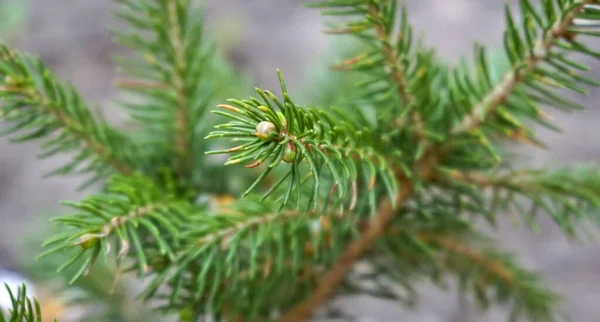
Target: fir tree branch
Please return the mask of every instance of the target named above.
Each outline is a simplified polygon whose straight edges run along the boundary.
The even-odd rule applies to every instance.
[[[434,234],[430,234],[426,235],[421,235],[417,238],[424,243],[432,243],[440,246],[443,251],[469,259],[473,264],[481,267],[490,274],[498,277],[509,286],[514,287],[518,282],[514,273],[506,265],[506,264],[497,259],[490,257],[466,244],[462,241],[455,238],[444,236],[438,236]]]
[[[376,21],[375,28],[377,36],[381,44],[381,49],[386,60],[387,64],[391,71],[390,76],[397,85],[397,91],[399,96],[406,106],[411,103],[412,96],[409,90],[408,80],[404,68],[400,62],[400,58],[397,51],[393,49],[390,40],[393,31],[385,21],[379,21],[387,14],[381,10],[384,8],[382,3],[380,4],[372,1],[367,4],[368,10],[368,16],[371,20]],[[408,36],[401,33],[398,36],[399,38]],[[390,10],[395,10],[396,5],[392,5]]]
[[[98,233],[87,233],[80,236],[78,241],[73,244],[75,245],[80,245],[84,247],[98,243],[98,240],[107,238],[117,230],[122,229],[128,224],[134,221],[150,214],[161,208],[169,208],[175,205],[175,203],[170,204],[168,203],[158,203],[156,204],[150,204],[137,207],[130,210],[126,213],[120,214],[115,216],[99,228],[91,229],[93,231],[101,231]],[[128,253],[129,249],[129,242],[125,240],[122,240],[118,258]],[[148,270],[148,266],[143,264],[142,269],[146,273]],[[64,221],[68,221],[68,219],[60,219],[56,222]]]
[[[441,268],[449,269],[459,274],[462,290],[466,290],[469,278],[473,280],[472,287],[481,306],[485,308],[489,305],[489,297],[486,293],[490,288],[495,288],[498,303],[506,302],[512,298],[511,321],[524,314],[532,321],[554,321],[560,298],[543,285],[543,281],[537,275],[518,266],[512,257],[491,248],[485,248],[481,246],[483,240],[475,240],[471,242],[479,243],[478,247],[471,245],[461,238],[446,236],[440,236],[433,233],[425,235],[418,236],[420,240],[439,249],[442,253],[438,259],[441,263]]]
[[[6,283],[4,284],[5,288],[9,295],[13,306],[9,310],[9,315],[7,317],[0,307],[0,322],[42,322],[42,314],[39,302],[36,298],[31,299],[27,295],[26,285],[24,284],[18,288],[16,296]],[[53,322],[59,322],[55,318]]]
[[[114,0],[123,6],[116,16],[130,26],[129,30],[121,28],[113,30],[116,41],[134,50],[134,59],[119,58],[120,71],[129,79],[119,81],[118,85],[137,96],[135,102],[123,102],[124,107],[130,110],[132,118],[141,123],[143,130],[141,139],[145,144],[153,147],[153,151],[161,158],[162,163],[171,163],[180,179],[185,182],[193,181],[194,164],[205,151],[203,136],[198,130],[202,128],[207,107],[214,93],[213,86],[215,82],[212,78],[209,84],[207,75],[218,74],[209,63],[213,57],[211,47],[204,44],[203,25],[203,15],[187,0],[154,0],[142,2],[135,0]]]
[[[487,309],[491,301],[510,305],[512,321],[524,315],[531,321],[554,321],[560,298],[547,287],[538,274],[520,267],[512,255],[498,250],[494,246],[494,241],[481,235],[468,219],[457,215],[456,211],[451,208],[440,208],[436,202],[427,205],[414,204],[402,210],[402,215],[396,217],[386,230],[385,234],[369,254],[364,257],[374,265],[378,279],[391,280],[398,286],[402,286],[410,292],[414,281],[419,280],[423,276],[430,278],[432,282],[445,288],[447,284],[445,278],[449,275],[458,277],[461,292],[471,292],[483,309]]]
[[[47,240],[44,247],[52,246],[39,257],[44,257],[59,251],[73,254],[67,262],[58,269],[60,271],[76,263],[81,257],[85,258],[69,283],[73,283],[81,276],[87,274],[93,265],[101,250],[108,254],[112,247],[112,239],[116,240],[121,247],[117,255],[117,261],[129,254],[132,244],[140,276],[148,272],[152,257],[149,261],[149,255],[158,254],[169,259],[174,258],[177,241],[176,237],[183,222],[183,218],[193,212],[193,208],[187,201],[178,197],[172,178],[165,176],[167,190],[157,186],[153,180],[138,174],[127,176],[114,176],[107,184],[107,191],[101,194],[93,195],[78,203],[64,202],[82,213],[57,218],[53,221],[69,228]]]
[[[358,239],[348,244],[344,251],[333,266],[325,273],[321,277],[317,283],[317,289],[312,293],[310,297],[299,303],[285,313],[281,319],[284,322],[302,322],[309,318],[313,311],[320,305],[325,302],[344,279],[346,275],[352,268],[357,261],[367,252],[374,242],[386,232],[387,226],[394,217],[394,215],[398,209],[402,209],[405,203],[412,196],[415,182],[404,177],[400,180],[400,190],[395,196],[395,208],[389,199],[384,199],[378,208],[378,212],[369,222],[367,226],[363,231]],[[432,179],[434,166],[439,162],[437,153],[431,146],[421,161],[417,166],[414,173],[426,180]]]
[[[416,159],[420,158],[429,145],[440,138],[434,133],[440,131],[440,126],[427,123],[438,122],[439,114],[430,109],[424,109],[425,106],[439,106],[442,100],[438,86],[446,80],[446,70],[435,58],[434,51],[425,47],[420,37],[415,45],[412,25],[408,21],[407,9],[404,5],[398,16],[398,0],[361,0],[357,1],[329,0],[324,2],[308,5],[311,7],[324,8],[323,15],[348,16],[351,20],[344,23],[342,27],[328,32],[334,34],[349,34],[368,45],[367,52],[345,60],[341,64],[334,66],[334,70],[356,71],[366,78],[354,84],[360,95],[355,98],[356,94],[350,94],[351,98],[356,99],[361,109],[373,108],[376,112],[381,131],[390,140],[404,143],[402,150]]]
[[[358,186],[374,201],[377,197],[374,187],[378,181],[393,202],[398,186],[396,175],[398,169],[404,166],[402,155],[398,150],[381,141],[381,134],[371,127],[365,115],[359,112],[349,115],[342,110],[332,108],[330,112],[297,106],[289,96],[281,73],[278,73],[283,93],[283,103],[270,91],[255,89],[262,99],[251,98],[247,100],[228,100],[236,106],[222,104],[217,106],[222,110],[214,112],[233,121],[215,127],[220,130],[212,132],[205,138],[231,138],[245,143],[232,148],[208,152],[206,154],[235,153],[224,165],[250,162],[246,167],[253,168],[264,163],[268,164],[253,184],[244,192],[244,196],[252,192],[263,179],[277,166],[291,165],[281,181],[265,194],[265,198],[275,192],[280,192],[276,188],[288,179],[289,187],[283,194],[281,206],[289,202],[292,191],[300,193],[305,180],[300,177],[303,166],[307,166],[312,184],[312,191],[308,199],[307,210],[315,211],[320,199],[330,197],[322,193],[321,187],[324,181],[336,190],[335,203],[340,206],[340,212],[348,205],[355,205]],[[375,213],[374,203],[370,210]],[[301,198],[296,198],[299,207]],[[360,179],[361,185],[356,185]]]
[[[129,154],[136,150],[132,142],[105,123],[104,120],[95,118],[77,91],[70,84],[61,84],[43,62],[38,59],[17,51],[10,50],[5,44],[0,44],[0,98],[4,102],[0,107],[0,117],[7,121],[15,121],[15,125],[7,129],[5,133],[13,133],[28,127],[35,130],[12,140],[19,142],[49,136],[60,131],[58,138],[49,139],[43,147],[42,157],[47,157],[60,152],[80,152],[76,160],[55,172],[68,172],[84,161],[89,161],[89,167],[83,171],[96,171],[96,177],[104,177],[108,173],[102,164],[107,164],[115,170],[124,174],[130,174],[133,170]],[[86,147],[81,148],[80,142]]]
[[[260,226],[273,224],[274,221],[284,221],[293,219],[303,215],[301,212],[293,210],[279,213],[269,213],[258,216],[250,216],[244,220],[236,221],[234,225],[230,226],[226,226],[221,230],[217,230],[211,233],[205,235],[192,243],[192,247],[197,249],[205,245],[220,242],[222,248],[228,248],[228,245],[232,237],[247,230],[254,230]],[[238,213],[238,217],[243,215]],[[244,213],[244,217],[248,215]]]
[[[542,37],[536,40],[534,46],[529,55],[524,58],[522,63],[517,65],[505,75],[503,79],[479,102],[474,106],[470,114],[466,115],[462,120],[451,129],[451,134],[457,134],[470,131],[476,128],[484,122],[487,117],[495,112],[497,108],[501,106],[515,90],[518,84],[526,79],[547,57],[551,48],[556,45],[556,41],[564,37],[572,26],[575,18],[582,11],[586,5],[597,3],[597,0],[580,0],[575,2],[566,14],[560,14],[549,30],[544,32]],[[544,6],[555,6],[552,2]]]
[[[380,41],[382,51],[390,71],[390,76],[397,85],[397,92],[404,106],[406,106],[411,110],[408,114],[411,120],[414,124],[415,131],[414,136],[416,140],[421,142],[426,146],[428,145],[425,128],[422,118],[419,111],[409,106],[413,103],[413,97],[410,91],[408,78],[397,49],[393,49],[390,39],[392,35],[395,21],[390,22],[380,21],[382,17],[387,17],[386,13],[382,9],[387,8],[384,6],[385,0],[381,3],[371,2],[368,3],[368,19],[379,22],[375,24],[376,34]],[[398,35],[399,42],[403,38],[412,36],[403,33],[412,31],[407,28],[402,28]],[[396,10],[396,2],[393,0],[387,5],[389,10]],[[406,8],[403,7],[403,15],[402,24],[408,25],[406,14]],[[394,121],[397,123],[403,123],[407,122],[400,117]]]
[[[417,119],[417,112],[413,110],[411,106],[414,102],[416,79],[420,69],[424,67],[426,53],[420,52],[421,47],[415,49],[413,45],[413,38],[412,28],[408,22],[406,8],[402,9],[401,18],[397,18],[398,0],[361,0],[357,1],[330,0],[317,3],[310,4],[309,7],[326,9],[321,14],[335,16],[346,16],[352,20],[346,22],[338,29],[324,31],[330,34],[349,34],[370,45],[367,52],[345,60],[341,64],[333,66],[333,70],[356,71],[360,72],[368,78],[356,85],[366,102],[377,102],[377,109],[382,111],[380,117],[389,121],[389,112],[403,109],[411,110],[410,115]],[[395,28],[398,22],[400,27],[397,36]],[[421,96],[423,91],[419,90]]]
[[[593,210],[600,206],[600,172],[592,167],[581,165],[552,171],[546,170],[523,169],[501,174],[497,172],[490,171],[486,172],[450,170],[439,168],[434,180],[440,184],[445,190],[466,195],[468,200],[473,206],[477,205],[473,210],[480,214],[486,214],[488,220],[494,222],[495,214],[501,210],[514,212],[520,215],[532,229],[538,229],[535,218],[540,210],[544,210],[568,236],[574,236],[577,226],[587,228],[587,225],[576,225],[583,220],[591,219],[596,217]],[[486,202],[485,188],[489,188],[494,193],[490,202]],[[529,205],[523,206],[518,197],[523,197],[529,201]]]
[[[215,213],[202,213],[190,220],[180,235],[182,247],[173,262],[172,269],[161,272],[144,292],[143,297],[149,299],[155,296],[159,286],[165,282],[172,287],[168,305],[177,307],[186,303],[189,298],[194,298],[194,315],[223,314],[225,306],[228,315],[239,314],[252,321],[257,320],[268,312],[292,305],[300,297],[308,296],[311,290],[312,280],[319,268],[326,265],[335,258],[338,251],[334,246],[351,238],[355,228],[353,219],[348,217],[314,212],[304,213],[293,209],[277,212],[275,203],[261,202],[258,196],[252,195],[233,204],[225,214]],[[281,288],[281,281],[291,281],[298,283],[294,288]],[[237,296],[241,293],[255,294],[249,298]]]
[[[168,17],[167,22],[168,33],[173,52],[173,67],[171,79],[176,93],[177,106],[175,109],[175,150],[179,156],[177,168],[179,175],[183,176],[188,175],[192,164],[192,150],[190,138],[191,138],[189,119],[189,106],[187,89],[185,84],[187,69],[186,57],[187,49],[183,39],[182,22],[179,18],[180,13],[178,8],[179,0],[170,0],[166,2],[166,8]]]
[[[351,242],[345,252],[339,257],[337,262],[322,277],[311,297],[297,304],[283,316],[282,321],[302,321],[309,316],[316,307],[326,300],[343,280],[345,275],[352,267],[355,261],[365,253],[373,242],[382,234],[393,215],[393,208],[388,200],[379,206],[379,211],[371,223],[358,240]],[[417,171],[412,171],[419,177],[430,178],[432,169],[439,160],[435,157],[437,148],[426,146],[416,154],[423,157],[417,157]],[[404,202],[410,197],[414,182],[405,179],[401,181],[401,191],[392,200],[398,201],[400,209]],[[353,14],[360,13],[363,8],[359,7],[367,2],[354,2],[332,1],[323,5],[334,7],[351,7],[356,6],[355,10],[345,11]],[[546,43],[556,40],[553,36],[551,41],[546,38],[542,39],[543,50],[549,50],[550,44]],[[222,132],[214,135],[229,136],[239,136],[239,134]],[[565,20],[571,23],[574,18],[575,14],[571,17],[567,13]],[[540,59],[534,50],[533,63]],[[531,64],[531,60],[525,59],[524,68]],[[561,19],[559,28],[565,28]],[[365,67],[374,65],[367,61]],[[245,112],[246,116],[252,115]],[[515,73],[520,72],[516,69]],[[535,65],[531,70],[535,69]]]
[[[526,315],[530,321],[554,321],[560,298],[548,288],[538,274],[519,267],[512,255],[501,252],[492,247],[489,239],[483,237],[469,224],[451,215],[436,213],[441,217],[449,217],[450,221],[441,218],[437,223],[426,222],[416,223],[404,222],[400,218],[387,232],[383,244],[379,244],[378,262],[385,260],[389,263],[382,273],[409,280],[411,276],[403,276],[403,272],[430,275],[434,282],[442,284],[443,275],[452,274],[458,278],[462,292],[471,291],[483,309],[487,309],[493,296],[496,302],[511,304],[511,319]]]
[[[22,99],[28,102],[33,106],[38,106],[43,113],[51,114],[65,128],[73,133],[76,137],[82,141],[102,159],[103,159],[116,170],[124,174],[131,174],[132,170],[128,165],[122,162],[114,156],[113,152],[104,143],[89,135],[89,131],[83,128],[82,124],[75,120],[58,106],[53,104],[51,99],[33,87],[12,87],[9,82],[6,86],[0,86],[0,95],[4,94],[15,95],[22,95]]]

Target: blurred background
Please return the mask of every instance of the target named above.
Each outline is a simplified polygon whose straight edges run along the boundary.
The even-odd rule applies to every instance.
[[[286,77],[289,88],[308,88],[319,69],[336,54],[328,38],[321,33],[324,21],[315,10],[304,9],[302,0],[208,0],[208,26],[225,56],[252,79],[252,87],[277,88],[276,68],[280,68]],[[112,84],[116,68],[108,57],[121,49],[111,42],[106,26],[109,21],[108,12],[116,6],[110,0],[0,0],[0,38],[16,47],[39,55],[65,80],[72,80],[92,105],[104,108],[109,119],[122,123],[124,118],[110,103],[116,93]],[[40,162],[36,160],[37,146],[33,144],[8,145],[6,138],[0,141],[0,269],[27,270],[39,248],[31,251],[31,236],[42,238],[50,225],[48,219],[64,211],[56,201],[80,199],[89,192],[74,193],[79,180],[72,177],[57,177],[42,179],[42,175],[65,161],[57,158]],[[503,246],[518,253],[523,264],[546,275],[548,282],[565,297],[572,322],[600,322],[600,244],[589,242],[568,242],[549,221],[542,220],[542,232],[538,234],[516,227],[508,220],[503,220],[497,235]],[[477,41],[492,45],[500,44],[503,21],[503,0],[406,0],[414,27],[424,33],[427,43],[436,46],[444,59],[453,63],[462,55],[470,55],[473,42]],[[452,290],[443,291],[423,284],[420,304],[412,311],[393,303],[361,297],[340,298],[331,303],[331,309],[355,316],[357,321],[449,322],[506,321],[504,312],[500,307],[482,315],[477,312],[472,304],[458,297]],[[526,151],[518,157],[518,162],[543,166],[555,166],[577,162],[595,162],[600,159],[600,113],[598,91],[592,91],[591,95],[581,100],[590,110],[575,115],[553,114],[555,121],[565,129],[563,134],[543,132],[542,137],[549,143],[550,151]],[[591,66],[595,77],[600,79],[599,63],[583,59]],[[128,321],[147,321],[139,316]]]

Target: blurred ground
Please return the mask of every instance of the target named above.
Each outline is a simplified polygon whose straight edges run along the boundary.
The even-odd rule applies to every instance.
[[[302,0],[211,0],[209,9],[211,27],[225,35],[234,36],[229,42],[239,41],[230,52],[230,57],[254,76],[258,86],[272,88],[276,86],[275,68],[280,68],[286,75],[290,87],[299,86],[312,63],[328,54],[327,40],[320,32],[323,21],[317,12],[301,8]],[[62,78],[72,80],[90,101],[96,104],[104,104],[113,92],[110,81],[115,69],[107,56],[119,49],[111,43],[106,28],[107,10],[114,6],[110,0],[78,1],[74,0],[32,0],[32,11],[26,26],[11,43],[18,47],[39,54]],[[551,224],[543,224],[543,233],[537,236],[523,230],[513,229],[507,222],[498,235],[506,247],[517,250],[526,266],[543,271],[553,286],[567,297],[573,322],[600,322],[600,288],[600,248],[592,244],[569,245]],[[40,179],[40,175],[65,160],[53,159],[39,163],[35,158],[36,144],[12,146],[0,139],[0,248],[12,249],[14,257],[19,233],[35,229],[34,225],[47,225],[46,219],[59,211],[56,201],[82,197],[73,191],[78,181],[67,178]],[[455,61],[460,54],[469,54],[474,40],[492,44],[499,44],[503,22],[502,11],[503,1],[485,0],[408,0],[415,27],[424,31],[428,44],[435,44],[444,58]],[[359,297],[340,299],[333,304],[345,311],[359,316],[359,321],[450,322],[485,321],[505,321],[499,309],[486,316],[476,316],[458,304],[455,295],[424,286],[421,304],[415,311],[408,312],[395,304]],[[570,116],[555,114],[558,123],[565,128],[564,135],[543,133],[553,151],[532,153],[531,161],[536,165],[549,164],[553,165],[581,161],[596,161],[600,159],[600,128],[595,126],[600,117],[597,107],[598,93],[594,93],[586,100],[589,111]]]

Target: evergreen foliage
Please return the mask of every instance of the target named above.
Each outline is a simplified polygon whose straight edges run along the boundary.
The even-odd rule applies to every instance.
[[[124,134],[93,112],[73,86],[59,81],[39,59],[0,44],[0,114],[15,142],[42,139],[42,157],[74,152],[73,161],[54,173],[86,173],[103,188],[79,202],[67,202],[77,213],[55,219],[61,230],[46,242],[43,257],[60,259],[57,271],[68,272],[70,284],[79,282],[98,269],[99,256],[116,263],[116,278],[130,271],[149,281],[139,298],[165,314],[175,314],[182,321],[197,321],[206,316],[228,321],[306,321],[322,303],[335,295],[361,293],[411,304],[417,300],[414,284],[426,278],[444,287],[448,276],[458,279],[462,291],[473,295],[484,308],[496,303],[509,305],[512,320],[555,321],[559,316],[559,298],[536,273],[525,269],[476,229],[475,219],[484,218],[493,226],[499,213],[516,213],[534,230],[539,213],[550,215],[566,235],[573,236],[586,220],[596,221],[600,205],[600,170],[590,164],[561,169],[514,169],[501,147],[504,141],[544,148],[532,129],[536,123],[557,131],[545,109],[579,110],[583,107],[565,98],[565,90],[586,94],[586,87],[599,85],[573,55],[600,56],[581,39],[599,36],[600,0],[520,0],[517,15],[507,5],[504,38],[505,66],[500,65],[483,45],[476,45],[473,58],[448,67],[414,34],[405,8],[397,0],[332,0],[310,5],[331,16],[341,16],[344,22],[327,33],[349,36],[360,43],[361,52],[333,66],[357,83],[332,78],[307,106],[292,98],[280,71],[281,96],[257,87],[252,97],[225,100],[223,95],[244,97],[235,72],[222,66],[203,30],[202,10],[191,0],[114,0],[122,6],[116,15],[128,28],[114,28],[115,40],[133,50],[133,56],[119,58],[120,69],[127,78],[116,83],[135,98],[122,103],[140,130]],[[39,317],[23,291],[15,297],[13,313],[29,322]],[[370,271],[351,274],[357,261],[368,263]],[[88,285],[89,300],[107,293]],[[230,154],[225,167],[215,161],[214,154]]]
[[[29,322],[42,322],[42,315],[39,303],[35,298],[33,299],[27,297],[27,293],[26,286],[24,285],[18,288],[16,295],[6,284],[5,286],[12,303],[12,309],[9,310],[8,315],[5,315],[5,312],[0,311],[0,322],[20,322],[24,321]]]

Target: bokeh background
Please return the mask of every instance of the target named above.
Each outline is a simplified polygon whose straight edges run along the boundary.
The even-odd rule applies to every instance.
[[[111,40],[106,28],[109,21],[108,12],[116,6],[109,0],[0,0],[0,37],[14,46],[40,55],[63,79],[73,81],[92,104],[106,109],[110,120],[122,123],[123,115],[109,103],[116,93],[111,82],[115,74],[115,67],[108,56],[121,50]],[[302,0],[206,0],[208,4],[208,24],[228,59],[252,77],[254,85],[264,88],[277,88],[275,68],[280,68],[286,76],[289,87],[309,87],[316,68],[334,54],[328,38],[321,33],[324,21],[317,11],[304,9]],[[36,159],[37,147],[35,143],[9,145],[4,138],[0,143],[0,267],[14,267],[31,260],[22,250],[28,236],[44,230],[49,224],[48,219],[63,211],[56,201],[80,199],[87,192],[79,193],[73,192],[80,180],[72,177],[41,179],[41,175],[66,160],[57,158],[40,162]],[[600,322],[600,244],[591,242],[568,242],[549,221],[542,220],[542,233],[536,234],[516,227],[508,220],[503,220],[497,235],[502,245],[518,253],[523,264],[546,275],[549,283],[566,297],[567,308],[574,322]],[[454,62],[462,55],[469,55],[474,41],[499,46],[503,25],[503,0],[406,0],[414,27],[423,32],[429,44],[437,46],[443,59]],[[408,310],[395,303],[376,300],[366,297],[348,297],[335,300],[330,306],[357,317],[356,321],[452,322],[505,321],[504,311],[500,308],[483,315],[478,313],[470,302],[457,296],[452,290],[442,291],[428,285],[422,285],[420,305],[414,310]],[[592,91],[588,97],[580,100],[589,107],[588,111],[570,115],[553,113],[556,122],[564,128],[563,134],[542,132],[542,137],[549,143],[550,151],[526,151],[517,158],[518,162],[543,166],[555,166],[577,162],[597,162],[600,158],[600,114],[598,91]],[[599,64],[587,59],[595,77],[600,77]]]

